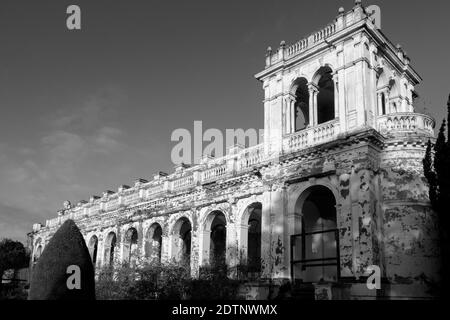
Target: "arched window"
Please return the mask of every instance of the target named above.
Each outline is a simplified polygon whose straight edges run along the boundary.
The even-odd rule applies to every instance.
[[[146,258],[150,258],[151,261],[156,262],[161,262],[162,238],[162,227],[157,223],[153,223],[155,224],[151,225],[147,232],[145,246],[145,254]]]
[[[214,267],[218,267],[226,265],[226,220],[224,214],[220,211],[216,211],[211,213],[213,217],[210,228],[210,265]]]
[[[104,257],[104,264],[109,266],[113,266],[114,264],[115,255],[116,241],[116,235],[114,232],[110,232],[107,237],[105,242]]]
[[[135,228],[131,228],[129,229],[128,229],[125,235],[123,254],[123,260],[128,263],[133,264],[134,264],[137,257],[137,252],[138,234],[136,229]]]
[[[295,131],[299,131],[303,130],[307,128],[309,124],[309,94],[307,82],[306,78],[299,78],[294,81],[292,93],[295,93],[295,107],[294,105],[295,111]]]
[[[376,86],[378,103],[378,111],[379,115],[385,115],[390,111],[388,110],[387,109],[387,103],[393,83],[394,82],[390,81],[385,71],[381,68],[377,70],[377,82]]]
[[[93,235],[90,239],[89,241],[88,248],[91,258],[92,262],[94,266],[95,267],[97,260],[98,243],[98,239],[97,236]]]
[[[190,221],[185,217],[181,217],[175,224],[173,230],[173,237],[174,237],[172,245],[172,258],[175,258],[176,261],[187,267],[191,266],[190,265],[191,259],[191,233],[192,227]]]
[[[180,229],[180,238],[182,241],[183,247],[182,245],[181,255],[182,259],[181,260],[184,264],[188,266],[190,265],[191,247],[191,226],[189,221],[185,221],[182,225]]]
[[[318,80],[317,84],[318,88],[317,101],[317,123],[320,124],[328,122],[335,119],[335,86],[334,82],[331,68],[327,67],[321,67],[317,73]]]
[[[251,205],[247,208],[247,214],[245,215],[248,219],[247,223],[248,227],[247,240],[247,261],[248,269],[250,276],[254,274],[256,276],[261,270],[261,216],[262,204],[258,202]]]

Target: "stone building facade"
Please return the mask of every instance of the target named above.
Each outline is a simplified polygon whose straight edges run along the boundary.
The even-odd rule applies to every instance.
[[[261,286],[268,278],[273,283],[290,280],[324,286],[332,292],[333,298],[355,298],[384,297],[399,298],[430,297],[430,286],[438,281],[439,259],[436,218],[430,207],[427,185],[421,168],[427,141],[434,138],[434,120],[429,116],[415,112],[414,101],[417,95],[414,88],[421,80],[401,46],[393,45],[376,25],[369,11],[357,0],[351,11],[340,10],[335,20],[323,29],[289,46],[282,42],[278,49],[267,49],[265,69],[256,75],[264,90],[264,143],[248,148],[236,145],[222,158],[203,157],[201,164],[189,167],[181,165],[171,174],[159,173],[149,181],[140,178],[131,186],[120,186],[117,191],[108,191],[72,206],[68,202],[55,218],[47,221],[45,225],[35,224],[30,235],[34,262],[38,257],[51,236],[66,219],[73,219],[81,229],[96,266],[108,265],[116,261],[133,261],[136,257],[188,263],[193,277],[198,276],[200,267],[225,262],[232,278],[238,276],[241,267],[247,265],[247,276],[258,279]],[[366,285],[368,268],[375,265],[381,269],[382,290],[369,290]]]

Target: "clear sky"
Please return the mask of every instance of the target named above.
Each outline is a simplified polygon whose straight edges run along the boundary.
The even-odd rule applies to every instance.
[[[336,16],[340,5],[349,10],[355,5],[353,0],[324,1],[240,0],[185,0],[45,1],[1,0],[0,5],[0,236],[24,241],[33,224],[54,217],[65,199],[74,203],[109,189],[114,190],[121,184],[132,184],[135,178],[150,178],[158,171],[172,171],[170,152],[175,143],[170,141],[172,130],[179,128],[193,129],[193,120],[202,120],[204,128],[263,128],[263,88],[252,76],[263,69],[265,51],[269,45],[276,49],[282,39],[290,44],[331,22]],[[408,0],[382,1],[363,1],[363,5],[378,4],[382,9],[382,30],[395,43],[400,43],[411,58],[413,66],[424,78],[423,84],[417,88],[430,112],[440,123],[445,114],[447,97],[450,91],[449,74],[450,29],[448,0],[412,1]],[[82,30],[74,32],[66,29],[66,7],[77,3],[82,9]]]

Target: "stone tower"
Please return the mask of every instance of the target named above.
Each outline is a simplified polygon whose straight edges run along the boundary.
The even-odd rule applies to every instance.
[[[438,282],[438,255],[436,218],[430,207],[426,181],[423,176],[422,161],[427,141],[434,138],[434,120],[429,116],[416,113],[414,103],[417,94],[414,88],[422,79],[412,67],[409,59],[400,45],[394,46],[378,27],[380,15],[373,15],[372,8],[366,8],[357,0],[353,9],[349,13],[339,8],[339,14],[333,22],[321,30],[289,46],[283,40],[277,50],[267,49],[265,69],[255,77],[262,82],[265,95],[264,103],[265,151],[268,158],[279,159],[282,165],[296,153],[295,159],[302,158],[296,170],[310,172],[303,180],[309,179],[309,185],[321,184],[324,176],[329,176],[322,184],[335,183],[337,195],[336,206],[340,264],[339,277],[342,284],[351,279],[351,296],[378,294],[393,297],[428,296],[428,285]],[[364,285],[356,285],[353,279],[365,279],[370,265],[379,266],[385,282],[389,283],[381,293],[368,292]],[[291,235],[305,233],[305,208],[298,204],[287,204],[287,225],[297,230],[287,232]],[[296,278],[294,260],[295,253],[289,257],[290,278]],[[300,261],[298,275],[309,277]],[[287,183],[286,191],[289,196],[291,184]],[[295,242],[295,237],[286,241]]]

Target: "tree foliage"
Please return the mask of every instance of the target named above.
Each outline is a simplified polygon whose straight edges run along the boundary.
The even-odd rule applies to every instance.
[[[15,270],[27,267],[29,262],[29,256],[24,246],[21,242],[10,240],[12,239],[4,239],[0,241],[0,289],[1,291],[2,281],[3,277],[6,270],[13,269]]]
[[[441,219],[441,223],[447,223],[447,215],[442,214],[446,209],[446,201],[450,196],[450,140],[448,139],[450,131],[450,122],[447,123],[445,119],[440,128],[434,149],[430,140],[428,144],[425,157],[423,161],[424,173],[429,185],[429,197],[434,210],[439,213]],[[448,106],[448,121],[450,121],[450,97],[449,95]]]
[[[29,261],[29,257],[24,246],[21,242],[15,241],[8,239],[3,239],[0,243],[0,272],[5,271],[9,269],[19,269],[27,267]]]
[[[447,104],[448,108],[448,120],[444,120],[440,128],[434,148],[429,140],[423,164],[424,173],[429,185],[429,196],[431,204],[434,210],[438,215],[440,236],[442,251],[443,263],[443,267],[445,271],[449,268],[450,254],[449,233],[450,229],[447,202],[450,197],[450,109],[450,96]],[[444,286],[450,284],[450,277],[444,271]]]
[[[44,250],[32,272],[32,276],[29,297],[30,300],[90,300],[95,299],[95,283],[94,268],[86,245],[83,237],[75,223],[71,220],[67,220],[58,230],[51,239]],[[67,280],[72,274],[67,272],[69,266],[78,266],[80,270],[80,289],[69,289],[67,285]]]

